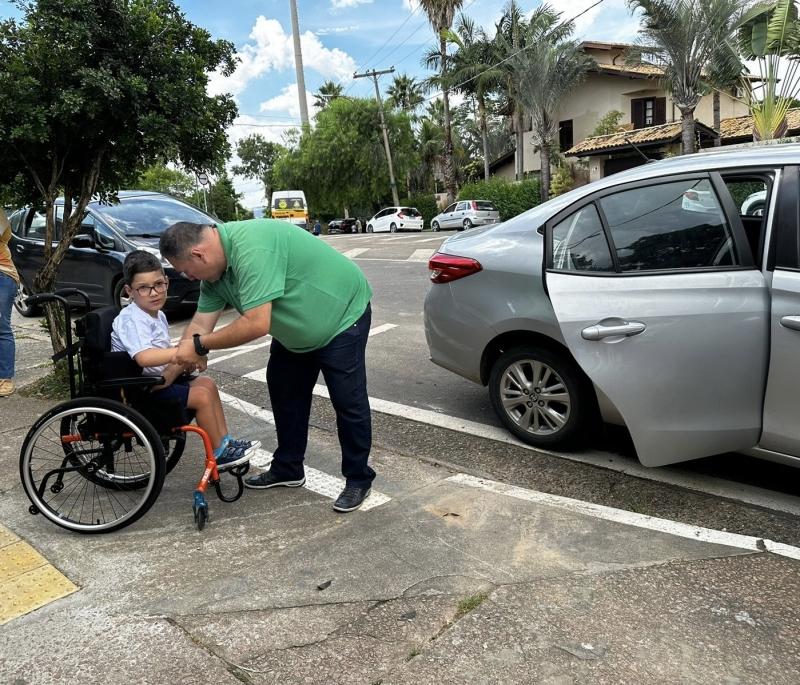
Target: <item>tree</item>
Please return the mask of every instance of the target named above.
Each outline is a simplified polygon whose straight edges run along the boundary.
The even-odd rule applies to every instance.
[[[624,117],[623,111],[615,110],[610,110],[600,119],[589,137],[592,137],[611,134],[619,131],[620,120]]]
[[[331,101],[343,95],[343,86],[331,80],[326,80],[314,95],[315,99],[314,105],[319,109],[323,109]]]
[[[778,0],[771,2],[762,2],[755,6],[741,18],[737,35],[739,47],[745,59],[757,61],[763,86],[758,98],[751,93],[749,102],[754,124],[754,137],[758,139],[770,139],[783,136],[786,129],[786,113],[800,93],[800,24],[796,0]]]
[[[416,119],[416,110],[423,101],[422,88],[413,77],[403,74],[399,74],[393,78],[392,84],[387,90],[387,102],[390,106],[405,111],[414,119]]]
[[[296,146],[277,159],[274,168],[274,182],[282,187],[303,189],[314,214],[333,216],[352,208],[369,208],[387,201],[389,182],[381,129],[374,124],[378,118],[378,101],[355,98],[338,98],[317,115],[315,127],[306,133],[297,141]],[[392,151],[399,175],[416,165],[413,136],[409,116],[386,107],[384,114]]]
[[[448,196],[448,202],[452,202],[457,194],[457,188],[453,155],[453,143],[450,116],[448,81],[447,35],[445,31],[451,28],[456,12],[463,4],[463,0],[419,0],[420,5],[425,13],[439,41],[440,67],[440,86],[442,90],[442,98],[444,106],[444,173]]]
[[[188,199],[198,207],[205,207],[221,221],[225,222],[253,218],[253,212],[245,208],[241,203],[242,194],[237,193],[229,176],[224,172],[216,181],[209,186],[207,191],[197,191]],[[205,192],[207,197],[202,197]]]
[[[732,27],[729,19],[737,14],[742,0],[706,0],[700,3],[693,0],[628,0],[629,7],[642,10],[641,43],[632,55],[632,60],[638,62],[653,62],[664,70],[664,78],[671,92],[673,101],[680,111],[682,120],[682,154],[689,154],[695,151],[694,111],[704,92],[703,74],[708,68],[714,55],[719,54],[718,45],[730,39]]]
[[[107,197],[134,180],[142,169],[158,161],[175,161],[185,168],[213,170],[222,166],[229,149],[225,131],[236,115],[236,106],[229,95],[209,96],[206,91],[209,73],[217,69],[228,76],[234,69],[234,50],[229,42],[212,40],[207,31],[190,23],[171,0],[41,0],[35,3],[17,1],[23,19],[0,22],[0,129],[4,143],[0,148],[0,184],[13,183],[19,201],[42,204],[46,217],[45,263],[32,284],[35,291],[53,290],[57,270],[94,194]],[[64,347],[64,330],[57,307],[48,307],[48,324],[55,351]],[[65,199],[62,233],[54,247],[54,201],[62,192]]]
[[[287,150],[282,145],[269,141],[260,134],[253,134],[240,140],[236,147],[236,153],[240,159],[240,163],[232,167],[233,174],[260,181],[264,186],[264,196],[268,200],[274,185],[272,180],[275,161]]]
[[[166,193],[179,198],[187,198],[196,190],[196,183],[193,177],[177,169],[173,169],[161,164],[155,164],[144,170],[140,175],[136,185],[137,189]]]
[[[585,78],[589,69],[594,63],[593,59],[585,53],[577,42],[567,39],[573,28],[571,23],[559,23],[559,15],[552,12],[546,4],[534,11],[527,28],[529,39],[526,49],[511,59],[518,91],[519,102],[531,117],[533,138],[540,151],[542,201],[549,199],[552,144],[559,131],[558,114],[561,103]]]
[[[736,42],[736,30],[743,14],[744,5],[740,5],[727,20],[728,26],[721,29],[720,41],[716,46],[706,66],[705,78],[712,91],[713,128],[717,132],[713,143],[717,147],[721,146],[721,91],[730,91],[742,82],[743,74],[747,71],[741,60]],[[730,3],[726,0],[708,0],[702,7],[712,15],[717,11],[715,5],[721,2],[725,5],[724,11],[730,9]]]

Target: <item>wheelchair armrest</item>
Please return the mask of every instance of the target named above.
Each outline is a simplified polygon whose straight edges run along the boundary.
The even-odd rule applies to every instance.
[[[97,388],[105,389],[123,387],[148,388],[165,384],[165,379],[160,376],[136,376],[138,377],[116,378],[104,380],[97,383]]]

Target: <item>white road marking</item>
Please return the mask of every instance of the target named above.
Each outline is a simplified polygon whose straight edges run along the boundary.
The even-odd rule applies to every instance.
[[[533,447],[516,439],[504,429],[433,411],[380,399],[369,397],[371,410],[482,438],[513,445],[531,451],[581,463],[588,464],[643,479],[667,484],[772,510],[800,516],[800,503],[796,497],[744,484],[703,475],[677,471],[668,467],[648,468],[610,453],[591,451],[579,453],[561,453]],[[265,371],[261,369],[243,376],[257,381],[265,382]],[[316,385],[313,393],[321,397],[329,398],[328,389],[323,385]]]
[[[346,257],[353,259],[362,253],[366,252],[371,248],[354,248],[340,254]]]
[[[271,344],[271,336],[267,336],[267,338],[264,342],[253,345],[249,345],[236,348],[231,353],[218,357],[214,357],[208,360],[208,365],[210,366],[253,351],[267,347]]]
[[[436,251],[429,248],[415,249],[411,256],[408,257],[406,261],[415,262],[423,262],[427,263]]]
[[[306,465],[304,469],[306,478],[305,488],[311,491],[333,500],[337,498],[346,485],[344,479],[335,477]],[[366,511],[391,501],[390,497],[373,489],[358,511]],[[272,453],[258,448],[255,456],[251,458],[250,464],[267,471],[272,461]]]
[[[433,242],[438,241],[442,241],[449,236],[443,235],[441,237],[429,238],[414,241],[420,243]]]
[[[767,551],[793,559],[800,559],[800,548],[764,539],[691,525],[564,497],[526,489],[494,481],[477,478],[466,474],[457,474],[445,480],[458,484],[509,496],[514,498],[564,510],[574,513],[707,543],[722,545],[755,551]]]
[[[369,334],[370,337],[387,331],[399,326],[395,324],[387,323],[371,328]]]
[[[222,403],[247,415],[253,419],[260,419],[271,425],[275,424],[273,413],[266,409],[224,392],[219,392]],[[261,380],[266,383],[265,373],[265,369],[260,372],[265,376]]]

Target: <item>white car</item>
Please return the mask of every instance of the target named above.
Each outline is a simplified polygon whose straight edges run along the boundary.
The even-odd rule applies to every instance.
[[[760,190],[748,196],[741,205],[740,214],[743,216],[763,216],[764,210],[766,203],[767,190]]]
[[[394,232],[404,230],[422,231],[424,223],[422,215],[416,208],[410,207],[393,206],[383,209],[373,216],[367,223],[367,232]]]

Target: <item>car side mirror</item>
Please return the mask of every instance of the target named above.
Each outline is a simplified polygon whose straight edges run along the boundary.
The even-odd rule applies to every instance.
[[[73,237],[71,243],[72,246],[78,248],[90,248],[95,246],[95,242],[93,236],[86,234],[78,234]]]

